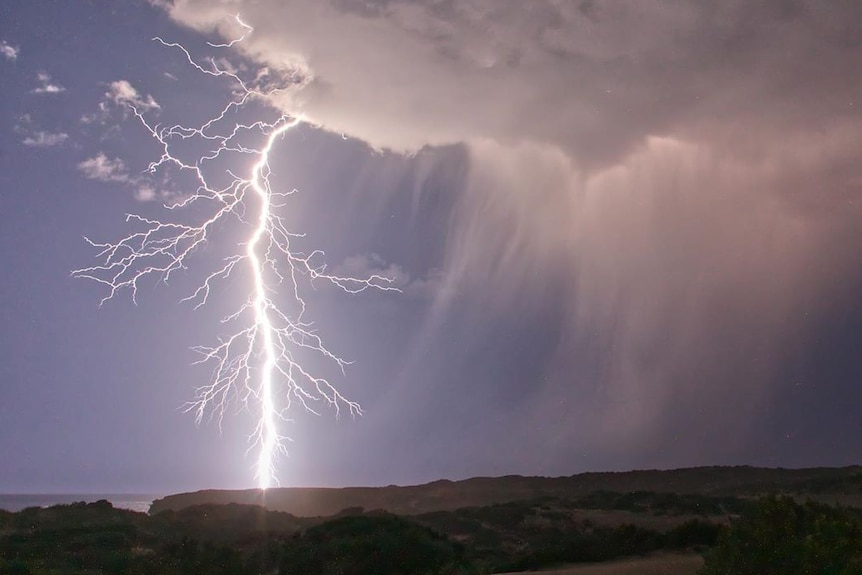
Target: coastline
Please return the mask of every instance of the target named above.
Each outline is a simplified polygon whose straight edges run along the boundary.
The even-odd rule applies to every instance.
[[[163,496],[159,494],[125,493],[21,493],[17,494],[11,493],[0,494],[0,510],[15,512],[32,507],[49,507],[55,505],[66,505],[78,502],[92,503],[101,500],[108,500],[115,508],[129,510],[143,513],[147,513],[153,501]]]

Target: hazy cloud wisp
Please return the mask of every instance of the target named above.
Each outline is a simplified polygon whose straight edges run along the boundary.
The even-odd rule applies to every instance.
[[[69,137],[68,134],[63,132],[53,133],[42,131],[38,131],[25,137],[22,141],[24,145],[32,147],[51,147],[60,145],[67,141]]]
[[[64,87],[56,83],[52,82],[50,75],[44,71],[37,73],[38,86],[32,90],[32,93],[37,94],[57,94],[65,91]]]
[[[0,54],[6,59],[10,61],[16,61],[20,52],[20,48],[12,45],[8,43],[4,40],[0,40]]]

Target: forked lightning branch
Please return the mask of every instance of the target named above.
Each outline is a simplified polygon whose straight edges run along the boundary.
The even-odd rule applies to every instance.
[[[212,364],[213,372],[210,382],[197,388],[195,398],[185,406],[199,421],[210,415],[220,423],[230,402],[238,401],[256,415],[257,423],[250,436],[250,449],[257,449],[255,476],[259,486],[264,489],[277,483],[276,458],[286,452],[287,437],[280,429],[295,404],[314,413],[318,404],[360,415],[361,407],[341,394],[325,377],[320,377],[300,362],[300,356],[310,351],[332,362],[343,372],[346,362],[328,348],[307,319],[303,288],[316,282],[326,281],[351,294],[368,289],[397,290],[391,279],[378,275],[359,278],[334,274],[327,269],[321,250],[302,252],[294,246],[302,235],[289,230],[279,211],[292,191],[272,189],[270,152],[301,119],[277,112],[267,104],[275,93],[291,86],[261,87],[261,72],[246,80],[232,67],[213,58],[204,64],[198,63],[184,46],[154,38],[164,46],[179,50],[198,72],[225,80],[232,96],[219,113],[201,125],[161,127],[146,116],[149,111],[130,106],[132,112],[162,149],[161,157],[149,165],[148,172],[155,174],[172,167],[192,175],[197,187],[164,207],[164,217],[156,219],[133,214],[125,216],[131,231],[115,242],[99,242],[85,238],[97,251],[98,264],[72,271],[73,276],[94,280],[107,288],[102,303],[126,291],[135,302],[139,287],[148,280],[168,282],[173,275],[194,265],[195,253],[231,220],[249,230],[243,240],[205,277],[197,289],[183,298],[197,309],[204,307],[218,283],[236,272],[250,279],[248,298],[221,322],[233,327],[213,345],[193,347],[202,357],[197,363]],[[240,124],[235,119],[263,103],[273,118]],[[224,166],[225,161],[243,157],[246,171],[237,175]],[[205,150],[192,159],[185,158],[176,148],[188,149],[189,142]],[[227,44],[209,44],[214,49],[229,50],[246,36]],[[256,136],[263,145],[251,148],[246,142]],[[226,186],[211,184],[228,174]],[[248,35],[252,29],[237,18]]]

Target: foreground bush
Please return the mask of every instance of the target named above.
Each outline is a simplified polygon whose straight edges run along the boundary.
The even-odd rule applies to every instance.
[[[278,575],[430,575],[466,572],[468,567],[463,557],[463,549],[434,531],[393,515],[363,515],[340,518],[309,529],[303,535],[298,535],[285,546]]]
[[[800,506],[790,497],[770,498],[761,500],[722,533],[716,546],[708,555],[700,575],[857,575],[862,573],[862,524],[856,514],[851,511],[810,502]]]

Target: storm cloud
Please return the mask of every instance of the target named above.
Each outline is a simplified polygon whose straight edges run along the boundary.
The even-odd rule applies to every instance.
[[[330,131],[357,138],[374,148],[412,155],[461,149],[467,160],[443,237],[421,239],[442,243],[442,257],[435,267],[436,300],[416,346],[435,346],[447,317],[468,312],[476,327],[469,333],[481,340],[502,317],[554,317],[552,352],[502,426],[479,426],[459,449],[468,451],[495,437],[514,438],[548,460],[583,451],[659,453],[655,465],[694,463],[704,449],[719,455],[741,453],[763,408],[795,384],[784,369],[860,283],[862,104],[862,4],[851,1],[766,0],[761,2],[440,0],[224,1],[178,0],[164,7],[176,22],[229,40],[241,35],[235,13],[255,29],[237,48],[256,65],[296,72],[301,83],[271,102]],[[536,432],[537,417],[549,424]]]

